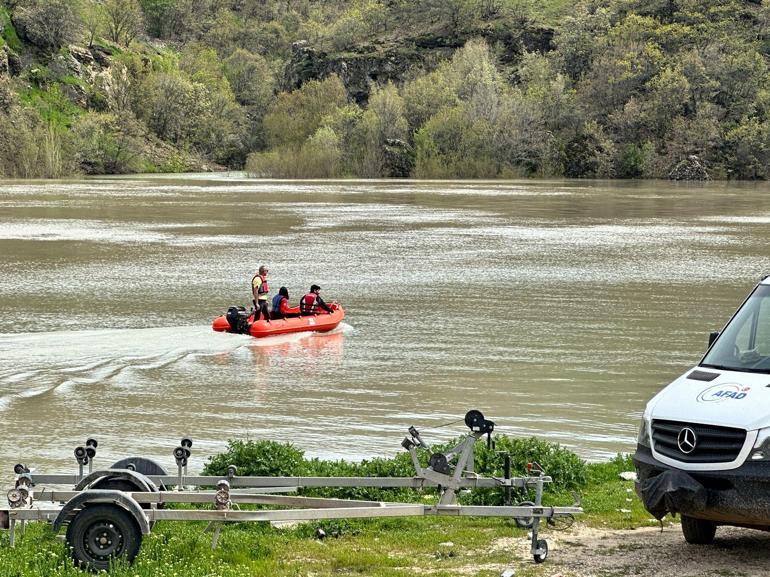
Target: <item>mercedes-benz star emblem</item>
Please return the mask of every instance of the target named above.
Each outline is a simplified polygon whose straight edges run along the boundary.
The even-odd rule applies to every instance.
[[[693,452],[697,443],[697,438],[694,430],[688,427],[683,427],[680,431],[677,438],[678,447],[682,453],[689,454]]]

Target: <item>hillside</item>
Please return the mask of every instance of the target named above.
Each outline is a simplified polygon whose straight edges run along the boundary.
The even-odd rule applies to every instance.
[[[764,179],[770,174],[769,76],[767,67],[770,9],[766,2],[687,0],[590,0],[576,6],[559,0],[538,3],[526,0],[5,0],[0,6],[0,175],[14,177],[54,177],[72,174],[199,170],[246,167],[253,175],[278,177],[399,176],[458,178],[535,176]]]

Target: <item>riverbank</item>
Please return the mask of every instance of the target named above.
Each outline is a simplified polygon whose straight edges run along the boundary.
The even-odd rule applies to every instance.
[[[139,555],[132,567],[119,563],[109,572],[114,575],[137,577],[259,576],[284,577],[294,576],[361,575],[384,577],[415,575],[465,575],[494,576],[511,567],[520,575],[593,575],[592,566],[606,567],[607,556],[623,553],[626,533],[633,534],[631,550],[644,554],[644,534],[658,539],[658,524],[644,511],[633,491],[633,482],[619,476],[631,465],[627,456],[607,462],[587,465],[559,447],[531,439],[510,447],[505,436],[498,436],[498,447],[511,452],[515,464],[526,451],[559,473],[543,498],[550,504],[569,504],[573,500],[567,488],[579,486],[585,512],[572,527],[544,526],[541,535],[552,543],[550,556],[544,565],[535,565],[530,555],[528,533],[511,521],[498,518],[398,518],[367,520],[334,520],[273,527],[266,524],[242,523],[223,527],[217,550],[210,550],[211,534],[204,523],[158,523],[144,540]],[[211,458],[203,473],[213,474],[226,463],[236,463],[241,474],[295,474],[308,467],[327,470],[327,475],[340,474],[340,467],[348,467],[348,475],[373,474],[392,475],[407,464],[404,456],[355,464],[303,459],[301,452],[288,445],[274,443],[232,442],[227,452]],[[19,537],[17,548],[10,550],[7,533],[0,537],[0,576],[70,576],[83,575],[73,567],[63,540],[54,536],[46,525],[35,524]],[[489,477],[490,458],[496,454],[480,444],[476,455],[477,470]],[[435,491],[401,491],[398,496],[403,501],[435,502]],[[490,503],[501,496],[497,493],[476,491],[461,498],[475,502],[479,497]],[[667,522],[664,532],[672,543],[676,540],[686,547],[677,529]],[[382,491],[358,497],[397,497]],[[617,543],[608,548],[593,544],[607,541]],[[340,488],[334,496],[347,496]],[[326,538],[318,537],[321,528]]]
[[[770,534],[738,528],[720,528],[713,546],[687,545],[676,522],[667,517],[661,525],[644,512],[632,489],[633,482],[618,478],[587,486],[584,501],[586,512],[575,525],[561,532],[547,526],[541,534],[548,539],[550,552],[545,564],[535,564],[530,557],[527,532],[502,519],[450,518],[400,518],[363,521],[329,521],[276,528],[261,524],[235,524],[224,527],[216,550],[210,550],[211,534],[204,523],[159,523],[144,540],[141,551],[133,566],[118,563],[108,574],[121,577],[217,577],[268,576],[273,577],[361,575],[377,577],[435,576],[467,576],[494,577],[511,568],[518,577],[608,577],[615,576],[660,577],[741,575],[750,577],[764,575],[770,558]],[[72,566],[62,539],[54,537],[46,525],[35,524],[19,537],[16,549],[10,549],[7,534],[0,535],[0,576],[33,577],[47,576],[78,577],[86,575]],[[316,537],[319,526],[328,534],[323,540]],[[612,466],[605,464],[594,467],[607,473]]]
[[[212,528],[205,523],[159,522],[143,540],[141,550],[133,565],[117,562],[108,574],[121,577],[276,577],[362,575],[369,577],[448,576],[495,577],[508,570],[525,577],[602,577],[621,576],[652,577],[762,575],[769,556],[770,534],[735,528],[720,528],[713,546],[687,545],[676,520],[667,516],[661,524],[645,511],[627,474],[633,465],[627,455],[602,463],[585,463],[561,447],[534,439],[514,440],[498,434],[496,449],[510,454],[515,470],[521,470],[520,458],[538,459],[555,478],[547,488],[543,501],[550,505],[569,505],[574,497],[571,489],[577,489],[584,511],[573,523],[542,524],[540,537],[548,540],[550,554],[544,564],[535,564],[530,553],[530,535],[508,518],[430,517],[314,521],[273,526],[263,522],[223,525],[216,549],[211,550]],[[357,463],[305,459],[301,451],[288,444],[231,441],[226,452],[210,458],[202,473],[216,476],[228,463],[236,464],[241,475],[286,475],[315,474],[361,476],[408,476],[406,455]],[[62,535],[56,538],[48,526],[38,522],[19,535],[16,549],[10,549],[8,533],[0,534],[0,577],[81,577],[85,575],[73,566]],[[313,489],[311,494],[433,503],[438,497],[434,491],[358,489]],[[479,443],[476,454],[476,469],[483,476],[500,476],[495,459],[500,453]],[[502,496],[498,491],[477,490],[460,495],[462,503],[500,504]]]

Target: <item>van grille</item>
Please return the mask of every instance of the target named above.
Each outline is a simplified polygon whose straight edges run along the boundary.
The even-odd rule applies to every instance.
[[[746,437],[746,431],[742,429],[693,423],[662,420],[652,420],[652,439],[656,452],[678,461],[690,463],[722,463],[731,462],[735,460],[743,447]],[[695,447],[691,452],[687,453],[681,450],[679,444],[679,435],[685,427],[691,429],[695,438]],[[685,449],[689,447],[685,442]]]

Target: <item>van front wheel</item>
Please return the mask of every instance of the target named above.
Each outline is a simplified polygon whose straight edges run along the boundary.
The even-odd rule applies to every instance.
[[[686,541],[691,544],[708,544],[712,542],[714,538],[716,530],[716,524],[712,521],[698,519],[682,515],[681,518],[681,525],[683,534]]]

